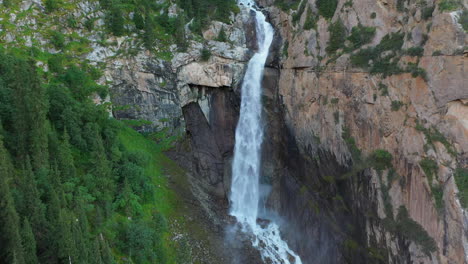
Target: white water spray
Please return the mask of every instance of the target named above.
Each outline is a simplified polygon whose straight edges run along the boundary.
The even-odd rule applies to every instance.
[[[271,221],[265,226],[260,226],[257,222],[258,211],[260,196],[259,186],[261,146],[263,139],[263,130],[261,124],[261,113],[262,109],[261,100],[261,84],[265,64],[274,33],[272,26],[267,22],[264,14],[256,9],[254,0],[239,0],[239,5],[247,6],[255,13],[258,50],[249,62],[242,86],[240,117],[236,130],[232,180],[230,201],[231,205],[231,215],[235,216],[237,220],[242,226],[243,232],[251,232],[253,236],[253,245],[260,251],[264,262],[268,259],[275,264],[302,264],[300,257],[291,250],[285,241],[281,239],[278,225]]]

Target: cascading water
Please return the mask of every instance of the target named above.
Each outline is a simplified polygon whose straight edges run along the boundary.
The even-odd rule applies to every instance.
[[[263,139],[263,129],[261,125],[261,113],[262,109],[261,100],[261,83],[265,64],[274,33],[272,26],[267,22],[264,14],[256,9],[254,0],[240,0],[239,4],[247,7],[255,12],[258,50],[249,62],[242,86],[240,118],[236,129],[235,144],[230,202],[231,202],[231,213],[241,225],[244,232],[252,233],[254,246],[259,249],[264,260],[268,259],[275,264],[302,264],[300,257],[291,250],[285,241],[281,238],[278,225],[272,221],[264,226],[257,225],[257,220],[260,195],[259,187],[261,146]]]

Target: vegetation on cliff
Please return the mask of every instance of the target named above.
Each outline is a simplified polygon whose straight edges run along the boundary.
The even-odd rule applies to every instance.
[[[3,247],[0,259],[1,263],[115,263],[124,257],[138,263],[161,263],[172,262],[177,254],[171,250],[171,242],[167,241],[169,232],[166,219],[171,212],[170,192],[166,188],[159,161],[161,147],[110,117],[107,104],[96,105],[91,99],[92,93],[103,92],[104,88],[93,81],[93,71],[88,64],[71,65],[66,68],[55,66],[55,72],[44,72],[35,66],[35,59],[29,52],[17,50],[13,53],[1,50],[0,57],[0,189],[2,243]]]

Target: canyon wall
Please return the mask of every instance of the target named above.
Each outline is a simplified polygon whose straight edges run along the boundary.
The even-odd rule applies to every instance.
[[[276,30],[275,42],[272,48],[264,78],[264,124],[267,132],[263,150],[263,183],[271,187],[267,199],[267,205],[285,219],[283,229],[292,247],[300,253],[306,263],[467,263],[467,214],[457,197],[458,189],[453,176],[456,168],[466,168],[468,159],[468,92],[466,68],[467,34],[457,21],[463,7],[450,12],[440,10],[439,1],[339,1],[333,16],[327,19],[320,15],[315,1],[304,0],[291,9],[280,8],[279,2],[260,1]],[[172,154],[190,173],[194,191],[212,220],[222,226],[229,222],[226,216],[234,133],[239,107],[239,84],[251,50],[256,49],[247,40],[254,38],[251,19],[244,11],[237,18],[233,27],[215,22],[204,34],[205,39],[214,39],[221,27],[227,28],[232,40],[231,45],[212,40],[208,41],[213,56],[206,62],[201,62],[199,51],[204,47],[195,45],[186,53],[176,54],[170,63],[149,62],[148,58],[123,62],[117,67],[111,67],[108,75],[117,80],[111,101],[139,105],[138,110],[117,112],[116,117],[134,119],[145,118],[160,126],[186,131],[186,138]],[[351,58],[363,49],[377,47],[397,33],[402,42],[397,50],[385,49],[377,56],[388,57],[392,67],[374,73],[372,67],[380,62],[372,57],[368,68],[356,67]],[[374,34],[367,44],[349,49],[353,29],[360,26],[373,28]],[[379,169],[372,163],[377,150],[392,156],[390,165]],[[333,52],[328,48],[336,37],[329,28],[340,21],[342,25],[342,41]],[[427,160],[436,165],[432,172],[422,168]]]

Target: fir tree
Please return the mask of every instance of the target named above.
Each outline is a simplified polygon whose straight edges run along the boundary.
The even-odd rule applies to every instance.
[[[111,8],[110,12],[107,16],[109,29],[115,36],[121,36],[124,34],[125,30],[124,25],[125,21],[124,19],[122,10],[117,6],[115,6]]]
[[[103,261],[101,255],[100,247],[98,238],[96,237],[93,243],[91,244],[92,246],[90,249],[90,256],[89,261],[90,259],[90,264],[103,264]]]
[[[45,207],[40,198],[35,177],[28,157],[26,157],[26,161],[24,163],[21,175],[19,178],[19,184],[18,182],[20,192],[19,194],[17,207],[21,215],[27,217],[31,221],[31,225],[35,234],[44,234],[46,225],[45,214]],[[38,241],[43,237],[37,237]]]
[[[21,232],[25,263],[28,264],[34,264],[38,263],[38,261],[36,253],[36,243],[34,235],[30,224],[26,217],[23,223],[23,227]]]
[[[144,19],[142,15],[140,13],[138,9],[136,9],[134,10],[133,21],[134,23],[136,28],[140,30],[143,30],[145,26]]]
[[[1,247],[0,254],[0,263],[24,263],[23,252],[19,230],[20,229],[19,222],[19,218],[14,205],[13,199],[10,192],[9,180],[13,174],[13,169],[7,152],[3,145],[3,141],[0,135],[0,224],[0,243]]]

